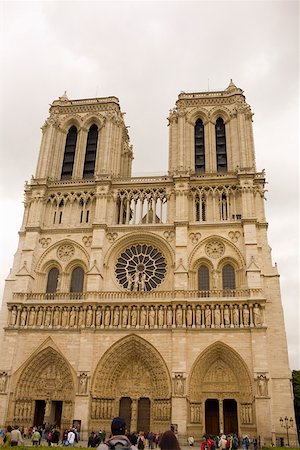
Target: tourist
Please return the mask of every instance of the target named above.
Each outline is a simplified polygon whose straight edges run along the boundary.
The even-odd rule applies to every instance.
[[[23,444],[23,440],[22,435],[20,431],[18,426],[15,426],[12,430],[10,434],[11,446],[16,446],[20,444]]]
[[[113,447],[116,450],[123,450],[128,449],[137,450],[135,446],[131,444],[131,443],[125,434],[126,426],[125,420],[121,417],[116,417],[112,420],[111,427],[111,436],[106,443],[102,443],[98,446],[97,450],[107,450]]]
[[[162,435],[160,439],[159,445],[161,450],[180,450],[179,442],[178,441],[176,437],[174,432],[170,430],[166,430]]]
[[[97,444],[97,438],[94,432],[92,431],[89,437],[88,442],[88,447],[90,447],[95,448]]]
[[[190,435],[187,440],[189,445],[190,446],[194,446],[194,437],[191,435]]]
[[[8,425],[4,436],[3,439],[4,447],[10,447],[11,445],[11,435],[12,427],[9,425]]]
[[[34,428],[33,431],[31,438],[32,442],[33,447],[34,446],[38,446],[40,442],[41,436],[38,430]]]
[[[71,446],[70,447],[74,446],[74,444],[76,436],[74,431],[72,430],[74,429],[70,429],[67,436],[67,446]]]

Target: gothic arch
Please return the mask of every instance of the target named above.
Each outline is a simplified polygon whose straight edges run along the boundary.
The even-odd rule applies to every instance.
[[[190,402],[200,402],[209,397],[220,398],[229,395],[240,401],[249,402],[253,401],[253,387],[249,369],[243,359],[236,351],[226,344],[220,341],[217,341],[202,352],[193,364],[188,382],[188,395]]]
[[[224,120],[224,124],[225,124],[230,121],[231,117],[231,113],[229,109],[224,106],[217,106],[210,111],[210,119],[211,121],[215,126],[217,118],[220,117]]]
[[[171,395],[171,381],[169,372],[165,362],[160,353],[156,350],[154,346],[139,336],[132,334],[120,340],[110,347],[102,357],[97,366],[93,377],[91,393],[93,397],[113,398],[117,399],[123,396],[130,396],[148,397],[153,400],[158,399],[170,399]]]
[[[238,248],[231,242],[228,239],[218,235],[212,235],[200,241],[195,247],[191,253],[189,257],[188,265],[191,269],[195,268],[199,259],[205,257],[203,252],[206,244],[210,241],[216,240],[222,242],[225,246],[225,253],[224,257],[231,257],[232,262],[234,260],[240,269],[242,268],[245,269],[245,261],[243,256]],[[226,251],[228,248],[230,251],[230,255],[226,255]],[[219,260],[217,262],[219,265]]]
[[[82,118],[80,115],[74,114],[70,117],[70,116],[65,119],[65,120],[61,122],[60,127],[60,128],[63,133],[67,133],[70,128],[70,127],[74,125],[77,129],[78,134],[79,133],[82,127]]]
[[[210,117],[210,113],[206,108],[202,107],[197,107],[190,111],[187,115],[187,119],[190,125],[195,126],[197,119],[201,119],[202,120],[204,125],[208,122]]]
[[[47,267],[49,260],[57,260],[56,251],[61,245],[72,245],[75,249],[74,258],[72,258],[72,262],[75,258],[80,261],[86,268],[89,260],[89,256],[86,250],[79,244],[77,242],[70,239],[62,239],[49,247],[41,256],[36,266],[36,272],[45,273],[45,267]],[[82,257],[78,258],[79,254]],[[76,255],[77,252],[77,257]]]
[[[90,127],[90,126],[94,124],[98,126],[98,130],[99,132],[104,125],[105,123],[105,117],[101,115],[96,115],[92,113],[87,115],[86,115],[83,120],[83,125],[87,131]]]

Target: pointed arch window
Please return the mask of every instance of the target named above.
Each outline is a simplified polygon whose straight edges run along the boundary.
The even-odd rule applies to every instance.
[[[84,276],[84,272],[82,268],[80,267],[76,267],[72,272],[71,279],[70,292],[83,292]]]
[[[217,170],[218,172],[222,172],[227,171],[227,157],[226,142],[226,138],[225,125],[223,119],[219,117],[216,122],[215,130],[216,132],[216,150],[217,166]]]
[[[201,265],[198,271],[198,290],[201,291],[209,291],[210,285],[209,274],[209,270],[207,266],[203,265]]]
[[[73,169],[75,156],[76,147],[77,139],[77,128],[73,125],[69,130],[67,135],[65,147],[63,163],[61,175],[61,179],[68,179],[72,178]]]
[[[222,279],[223,289],[226,290],[232,290],[236,289],[235,272],[235,271],[234,267],[230,264],[225,264],[222,270]]]
[[[194,141],[195,163],[195,172],[197,173],[201,173],[205,172],[205,150],[204,131],[204,127],[202,119],[198,119],[195,124],[194,131]]]
[[[59,272],[58,268],[54,267],[50,269],[50,270],[48,273],[47,285],[46,289],[46,293],[55,293],[57,289],[59,276]]]
[[[88,133],[86,151],[84,165],[83,174],[83,178],[90,178],[94,176],[96,157],[98,137],[98,128],[94,123],[90,128]]]

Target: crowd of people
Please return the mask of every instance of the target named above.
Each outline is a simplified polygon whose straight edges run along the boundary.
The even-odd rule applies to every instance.
[[[147,449],[152,450],[158,447],[162,450],[180,450],[180,446],[176,435],[173,429],[168,430],[161,434],[151,433],[153,432],[126,433],[126,424],[123,418],[119,417],[115,417],[112,421],[111,428],[111,434],[106,441],[106,433],[103,429],[96,433],[91,431],[88,441],[88,447],[95,448],[98,450],[142,450]],[[61,436],[58,427],[45,424],[41,427],[32,427],[28,429],[23,429],[17,426],[8,426],[6,431],[0,430],[1,435],[4,447],[16,446],[24,444],[24,439],[31,439],[33,447],[41,445],[42,439],[46,441],[49,446],[58,446],[73,447],[79,440],[80,436],[76,428],[71,428],[64,431]],[[250,443],[253,444],[253,450],[257,450],[258,444],[257,439],[250,440],[246,434],[241,440],[234,434],[220,434],[216,436],[204,435],[200,445],[200,450],[236,450],[240,448],[243,450],[249,450]],[[195,441],[193,436],[189,436],[187,441],[189,446],[194,446]]]

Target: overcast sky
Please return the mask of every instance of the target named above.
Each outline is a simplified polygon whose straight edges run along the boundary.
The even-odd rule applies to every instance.
[[[246,98],[254,113],[254,135],[258,170],[266,169],[267,182],[266,209],[269,226],[269,243],[272,248],[273,262],[278,264],[288,340],[291,369],[300,369],[299,338],[299,195],[299,3],[290,1],[241,1],[231,1],[95,2],[11,2],[0,2],[1,26],[0,122],[1,162],[1,250],[0,289],[12,265],[23,213],[23,185],[35,172],[41,137],[41,128],[48,114],[49,104],[66,90],[70,99],[113,96],[118,96],[128,126],[135,157],[133,169],[136,174],[167,172],[168,144],[167,116],[181,91],[224,90],[232,77],[236,85],[245,91]]]

